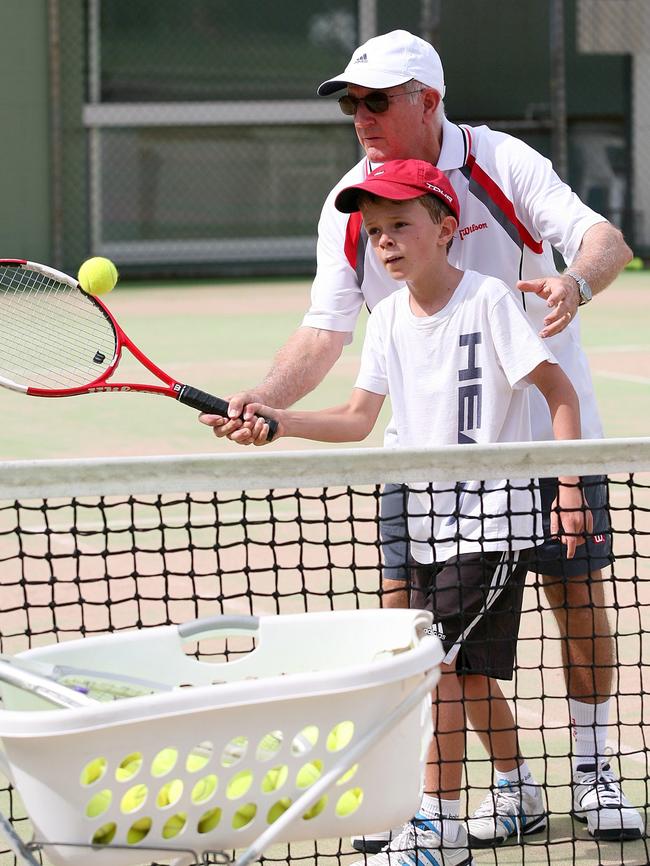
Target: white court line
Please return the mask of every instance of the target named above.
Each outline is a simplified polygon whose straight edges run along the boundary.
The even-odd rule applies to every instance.
[[[616,381],[629,382],[637,384],[650,385],[650,377],[639,376],[632,374],[621,374],[603,371],[593,371],[594,375]]]
[[[643,345],[639,344],[630,344],[628,345],[600,346],[585,347],[585,350],[588,355],[595,354],[624,353],[644,351],[650,351],[650,345],[648,344]]]

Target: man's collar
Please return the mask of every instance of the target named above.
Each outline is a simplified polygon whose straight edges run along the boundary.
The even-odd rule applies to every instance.
[[[461,128],[444,117],[442,127],[442,145],[436,168],[445,171],[460,168],[466,163],[466,143],[465,136]],[[383,163],[372,163],[365,157],[365,171],[366,175]]]
[[[461,128],[444,117],[442,128],[442,145],[436,168],[445,171],[460,168],[465,164],[466,157],[465,146],[465,138]]]

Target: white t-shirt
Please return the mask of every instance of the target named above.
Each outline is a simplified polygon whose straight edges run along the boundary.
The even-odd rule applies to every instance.
[[[588,208],[554,172],[550,162],[520,140],[484,127],[461,127],[444,120],[442,150],[437,165],[446,174],[456,191],[460,205],[460,225],[449,254],[450,263],[462,269],[472,269],[504,281],[518,304],[526,311],[537,334],[542,328],[542,320],[549,311],[545,301],[532,294],[524,294],[515,288],[517,280],[556,275],[552,246],[558,249],[568,263],[574,259],[586,230],[605,218]],[[303,319],[303,326],[353,333],[362,303],[366,303],[370,310],[399,287],[382,266],[368,242],[358,214],[340,214],[333,205],[339,189],[362,181],[370,169],[365,158],[341,179],[326,200],[320,217],[316,275],[313,283],[311,307]],[[581,347],[578,316],[565,330],[544,341],[571,380],[580,399],[583,438],[601,438],[602,431],[587,359]],[[534,440],[553,439],[549,411],[540,393],[534,388],[531,394]],[[397,444],[393,430],[389,427],[385,444]]]
[[[531,440],[528,374],[544,361],[556,362],[546,345],[540,340],[504,282],[467,270],[447,306],[431,317],[417,317],[411,312],[408,288],[398,290],[377,304],[369,318],[356,387],[378,394],[390,395],[397,434],[401,446],[418,447]],[[470,481],[460,486],[447,483],[410,485],[408,513],[412,556],[419,562],[444,561],[461,552],[531,548],[541,536],[538,495],[530,490],[530,479]]]

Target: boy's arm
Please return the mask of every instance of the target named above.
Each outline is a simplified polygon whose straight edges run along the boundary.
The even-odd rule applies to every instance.
[[[251,403],[246,406],[244,412],[245,421],[238,440],[240,444],[264,445],[267,441],[268,425],[263,421],[263,417],[277,419],[278,427],[273,442],[282,436],[307,439],[326,442],[350,442],[363,440],[372,431],[386,396],[355,387],[348,402],[341,406],[315,411],[299,411],[287,409],[277,409],[258,403]],[[245,441],[243,437],[247,429],[250,435]]]
[[[581,439],[581,431],[579,402],[576,392],[567,376],[557,364],[544,361],[529,374],[528,380],[538,388],[546,399],[551,415],[555,440]],[[584,535],[592,532],[592,517],[584,500],[578,476],[563,476],[558,478],[558,496],[551,511],[551,534],[560,535],[561,540],[567,547],[567,558],[573,558],[576,546],[584,543]]]

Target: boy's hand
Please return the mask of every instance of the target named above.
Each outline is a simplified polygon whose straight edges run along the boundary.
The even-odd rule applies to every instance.
[[[284,411],[270,407],[258,402],[254,402],[246,405],[243,412],[244,421],[241,429],[233,433],[231,438],[240,444],[260,446],[268,444],[269,425],[264,419],[272,419],[277,421],[278,425],[272,441],[275,441],[285,434],[283,421]]]
[[[559,536],[561,543],[566,545],[568,559],[574,558],[576,547],[586,542],[586,536],[593,533],[593,518],[585,500],[577,478],[574,479],[559,479],[557,496],[553,503],[551,510],[551,535]]]
[[[227,419],[220,416],[203,413],[199,414],[199,421],[204,424],[213,428],[214,435],[219,439],[225,435],[223,427],[227,428],[227,435],[230,440],[241,445],[262,445],[267,444],[269,426],[264,419],[275,419],[279,421],[282,411],[267,406],[261,403],[249,403],[242,407],[243,421],[241,417]],[[278,422],[278,427],[272,441],[274,441],[284,434],[282,426]],[[264,417],[255,417],[259,411],[263,411]]]

